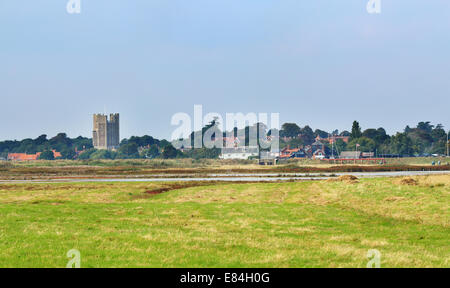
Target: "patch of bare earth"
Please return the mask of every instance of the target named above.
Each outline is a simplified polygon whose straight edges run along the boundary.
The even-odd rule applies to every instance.
[[[162,187],[155,188],[147,190],[142,194],[133,196],[133,199],[141,199],[150,198],[156,195],[157,195],[171,191],[176,190],[189,188],[194,187],[198,187],[203,186],[212,185],[215,183],[211,181],[198,181],[200,182],[196,182],[174,183],[170,183],[166,184]]]
[[[351,184],[358,183],[359,183],[358,178],[356,176],[350,175],[343,175],[337,178],[333,178],[326,180],[329,182],[343,182]]]
[[[400,180],[400,184],[405,185],[415,186],[418,185],[418,181],[412,178],[408,177],[406,178],[404,178]]]

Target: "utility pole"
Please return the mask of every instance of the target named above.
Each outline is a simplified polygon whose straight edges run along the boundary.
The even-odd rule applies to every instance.
[[[331,151],[332,149],[332,159],[334,159],[334,135],[331,139],[332,147]]]
[[[447,157],[449,157],[449,145],[450,147],[449,139],[450,129],[447,133],[447,140],[446,144],[447,152]]]

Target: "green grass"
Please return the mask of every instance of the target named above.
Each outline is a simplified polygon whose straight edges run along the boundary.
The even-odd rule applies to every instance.
[[[4,161],[0,161],[0,168],[19,167],[72,167],[81,166],[104,167],[119,167],[128,166],[142,168],[152,168],[156,169],[173,168],[200,168],[241,167],[258,167],[256,160],[230,160],[208,159],[193,159],[187,158],[185,159],[130,159],[108,160],[56,160],[50,161],[44,160],[16,162]],[[441,160],[442,165],[450,162],[450,158],[446,157],[407,157],[405,158],[386,158],[386,165],[431,165],[433,161],[436,163]],[[292,159],[281,165],[322,167],[331,165],[324,161],[309,159]]]
[[[166,183],[93,183],[59,184],[2,184],[0,188],[0,267],[65,267],[67,251],[74,248],[81,251],[81,267],[365,267],[368,260],[366,256],[368,249],[378,249],[381,253],[381,267],[449,267],[450,247],[450,176],[437,176],[417,177],[418,185],[405,185],[398,179],[363,179],[356,183],[335,181],[243,184],[216,184],[175,190],[156,195],[144,193],[170,185]]]

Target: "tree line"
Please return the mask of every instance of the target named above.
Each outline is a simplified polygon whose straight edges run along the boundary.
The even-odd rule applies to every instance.
[[[330,132],[317,129],[313,131],[309,126],[301,127],[294,123],[284,123],[279,133],[281,138],[280,145],[282,147],[289,145],[292,147],[296,147],[304,145],[311,145],[315,140],[317,136],[324,138],[335,136],[345,136],[349,137],[348,143],[338,138],[334,143],[335,151],[355,151],[358,144],[358,151],[373,152],[382,155],[415,156],[429,156],[433,154],[438,154],[442,155],[446,154],[447,146],[447,134],[442,124],[432,125],[430,121],[423,122],[419,122],[416,127],[406,126],[403,132],[399,132],[391,136],[387,134],[385,129],[381,127],[376,129],[370,128],[363,130],[358,121],[354,121],[350,132],[346,130],[341,132],[337,130]]]
[[[158,158],[162,159],[185,158],[217,158],[220,153],[217,149],[202,149],[198,151],[187,151],[184,153],[174,148],[172,144],[166,140],[160,140],[147,135],[141,137],[133,136],[127,139],[122,140],[118,149],[114,151],[94,149],[92,139],[84,137],[69,138],[66,133],[60,133],[54,137],[49,139],[46,135],[42,135],[34,139],[28,138],[20,141],[14,140],[9,140],[0,142],[0,158],[7,159],[8,153],[21,153],[32,154],[41,153],[38,159],[45,160],[55,160],[53,150],[62,153],[58,159],[78,159],[82,160],[91,159],[151,159]]]
[[[311,145],[317,137],[324,138],[335,136],[348,136],[348,142],[339,138],[333,145],[335,152],[354,150],[357,144],[359,151],[374,152],[379,155],[418,156],[428,156],[434,154],[446,154],[447,133],[441,124],[433,125],[428,121],[419,123],[414,127],[406,126],[404,131],[389,136],[384,128],[371,128],[363,130],[358,121],[354,121],[350,131],[345,130],[341,132],[337,130],[330,132],[318,129],[314,130],[308,125],[301,127],[295,123],[284,123],[278,132],[280,137],[280,149],[287,146],[296,147]],[[135,136],[122,140],[119,147],[116,151],[93,149],[92,139],[80,136],[76,138],[70,138],[64,133],[59,133],[55,137],[48,139],[47,135],[42,135],[34,139],[10,140],[0,142],[0,158],[7,158],[8,153],[21,153],[34,154],[41,152],[40,159],[54,159],[52,149],[61,153],[60,159],[151,159],[158,158],[162,159],[185,158],[201,159],[206,158],[218,158],[220,154],[220,149],[216,148],[183,149],[183,151],[175,149],[173,145],[167,140],[159,140],[147,135],[140,137]],[[202,135],[210,128],[216,126],[217,122],[211,122],[201,131]],[[244,127],[246,139],[250,130],[259,125],[259,123],[249,127]],[[267,131],[268,135],[273,135],[273,131]],[[330,144],[325,144],[331,149]],[[237,128],[234,131],[237,136]]]
[[[52,149],[53,150],[60,152],[62,156],[61,159],[73,159],[76,155],[76,151],[80,151],[92,148],[92,139],[83,137],[71,138],[67,137],[66,133],[58,133],[55,137],[48,139],[47,135],[44,134],[34,139],[28,138],[20,141],[14,140],[9,140],[0,142],[0,157],[7,158],[8,153],[18,153],[35,154],[42,151],[41,156],[44,159],[53,157]]]

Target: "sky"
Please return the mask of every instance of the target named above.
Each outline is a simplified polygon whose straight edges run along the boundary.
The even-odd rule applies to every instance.
[[[121,138],[145,134],[168,139],[176,127],[171,125],[172,114],[182,112],[193,115],[195,105],[203,105],[203,113],[280,113],[280,122],[294,122],[329,131],[351,129],[353,120],[358,120],[363,129],[383,127],[390,133],[403,130],[406,125],[415,126],[420,120],[441,123],[450,130],[450,0],[381,0],[381,14],[369,14],[366,10],[366,0],[81,0],[81,14],[69,14],[66,10],[67,0],[0,0],[0,140],[31,138],[46,134],[50,137],[64,131],[71,137],[83,136],[92,137],[92,113],[118,112],[121,118]]]

